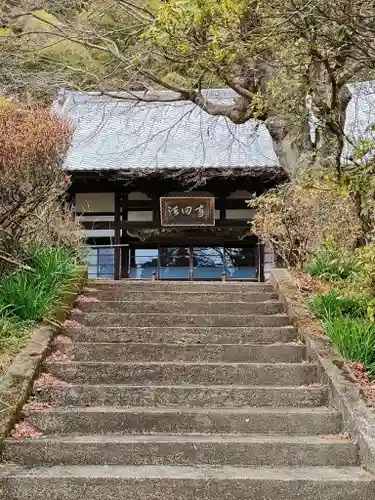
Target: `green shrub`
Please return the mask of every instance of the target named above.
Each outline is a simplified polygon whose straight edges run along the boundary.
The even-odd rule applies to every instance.
[[[355,250],[355,258],[357,263],[360,270],[359,285],[362,289],[367,288],[373,295],[375,291],[375,244],[371,243],[360,247]]]
[[[42,320],[50,314],[59,301],[68,283],[75,279],[77,270],[74,257],[71,251],[61,248],[48,247],[35,249],[28,256],[26,261],[33,271],[20,270],[10,275],[3,276],[0,280],[0,317],[9,319],[13,317],[15,321],[28,322],[37,322]]]
[[[336,290],[329,291],[331,292],[315,295],[309,304],[313,313],[318,317],[322,319],[330,319],[339,318],[343,316],[349,316],[355,318],[361,318],[366,319],[368,314],[368,297],[346,297],[340,296]]]
[[[325,246],[316,252],[315,255],[306,267],[308,273],[312,276],[321,278],[330,281],[334,281],[345,280],[349,278],[354,278],[359,272],[359,268],[358,264],[353,257],[353,254],[346,251],[341,251],[335,246]]]
[[[354,318],[342,316],[323,322],[323,325],[326,333],[333,343],[337,348],[344,358],[351,361],[363,363],[371,371],[375,371],[375,324],[369,321],[358,318]]]

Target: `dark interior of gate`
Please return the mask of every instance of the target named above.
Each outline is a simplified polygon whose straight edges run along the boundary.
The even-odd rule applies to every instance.
[[[248,200],[275,186],[280,180],[278,176],[262,175],[242,175],[232,178],[219,178],[213,175],[201,185],[184,184],[181,180],[167,179],[160,177],[129,179],[120,177],[118,172],[88,172],[80,173],[75,172],[72,177],[71,199],[85,232],[88,251],[89,274],[91,278],[107,279],[208,280],[264,280],[264,249],[251,230],[251,221],[255,211],[248,206]]]

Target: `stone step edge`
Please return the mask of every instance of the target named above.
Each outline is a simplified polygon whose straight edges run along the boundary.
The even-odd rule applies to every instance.
[[[185,443],[195,443],[230,444],[234,443],[253,444],[270,444],[274,443],[289,444],[326,444],[332,446],[345,444],[353,446],[358,444],[357,440],[350,437],[347,438],[340,434],[329,436],[328,440],[326,436],[304,435],[292,435],[294,436],[281,435],[253,434],[255,435],[237,434],[169,434],[160,433],[156,434],[141,434],[137,435],[125,434],[111,434],[63,435],[59,436],[55,435],[46,435],[36,438],[29,438],[21,440],[14,438],[5,438],[4,444],[16,444],[20,445],[35,442],[39,444],[48,443],[57,443],[88,444],[92,443],[96,444],[129,443],[148,443],[152,444],[161,443],[174,443],[178,444]]]
[[[45,362],[47,367],[51,364],[59,366],[73,366],[82,365],[93,366],[97,365],[108,366],[118,365],[121,366],[132,366],[136,365],[141,366],[180,366],[212,366],[216,367],[221,366],[231,366],[235,367],[239,366],[264,367],[268,366],[273,367],[281,367],[279,368],[291,367],[295,368],[300,366],[314,368],[318,366],[316,363],[302,362],[298,363],[280,362],[270,362],[266,363],[258,362],[194,362],[172,361],[131,361],[127,362],[107,361],[56,361],[53,360]]]
[[[195,414],[199,413],[210,414],[272,414],[281,414],[286,416],[292,414],[309,414],[313,413],[317,415],[321,415],[331,414],[332,416],[339,415],[339,411],[333,408],[324,406],[320,407],[303,407],[299,408],[291,407],[250,407],[246,408],[240,407],[222,408],[170,407],[119,407],[115,406],[111,407],[105,406],[77,407],[62,407],[57,406],[49,408],[27,410],[27,414],[49,414],[58,413],[62,414],[69,413],[82,413],[86,414],[95,413],[149,413],[168,413],[172,414],[177,413],[184,413]]]
[[[16,466],[8,468],[7,477],[19,479],[54,479],[65,478],[69,480],[76,479],[94,480],[103,478],[115,480],[119,482],[128,480],[149,479],[172,481],[177,479],[210,480],[250,480],[266,482],[274,481],[283,482],[313,481],[319,483],[342,481],[342,483],[355,481],[356,482],[375,483],[374,477],[359,466],[345,467],[282,467],[278,468],[264,467],[211,466],[210,465],[197,467],[191,466],[143,466],[63,466],[41,467],[31,469]]]
[[[165,317],[179,317],[183,316],[196,317],[223,317],[236,318],[240,317],[255,318],[266,318],[270,317],[277,318],[287,318],[287,315],[283,313],[269,314],[230,314],[222,313],[224,314],[211,313],[207,314],[207,313],[194,314],[181,312],[177,313],[165,313],[151,312],[147,313],[143,312],[133,312],[129,313],[117,312],[100,312],[98,311],[86,312],[80,311],[82,312],[74,312],[74,317],[82,317],[89,316],[93,317],[98,316],[102,317],[103,315],[117,317],[122,316],[120,317],[137,316],[144,316],[148,317],[152,316]]]
[[[212,330],[212,332],[223,330],[227,331],[244,330],[251,332],[252,331],[260,332],[268,330],[282,331],[283,332],[287,331],[296,332],[295,327],[291,325],[269,326],[201,326],[203,327],[195,326],[138,326],[139,327],[134,326],[128,327],[124,325],[122,326],[87,326],[83,325],[77,326],[68,326],[68,330],[72,332],[82,330],[80,329],[95,330],[111,330],[115,331],[128,330],[137,330],[141,331],[152,330],[175,331],[184,330],[197,330],[197,336],[199,330]],[[278,314],[270,316],[286,316]],[[91,313],[81,313],[84,314],[93,314]],[[207,316],[204,313],[203,316]]]
[[[179,305],[182,307],[187,304],[194,306],[203,304],[205,305],[210,304],[235,305],[239,304],[254,305],[275,304],[282,305],[283,303],[276,299],[272,299],[257,301],[242,301],[238,300],[234,301],[222,301],[218,300],[214,301],[190,302],[186,299],[181,305],[181,301],[165,300],[147,300],[147,302],[143,300],[101,300],[96,301],[82,302],[84,304],[88,304],[92,305],[99,304],[131,304],[135,306],[147,304],[170,304]],[[78,298],[76,302],[80,302]]]
[[[192,384],[158,384],[156,383],[151,385],[131,384],[123,384],[119,383],[109,384],[108,383],[98,384],[82,383],[84,384],[74,383],[74,384],[62,382],[44,386],[39,389],[41,391],[51,389],[72,389],[72,390],[80,388],[98,388],[105,389],[109,388],[128,389],[145,389],[145,387],[149,389],[180,389],[184,390],[188,389],[195,390],[223,390],[227,389],[240,390],[254,390],[258,391],[267,390],[277,391],[281,392],[291,390],[291,389],[304,391],[307,389],[313,392],[324,391],[328,390],[328,385],[322,385],[318,387],[314,384],[310,385],[299,385],[301,386],[291,385],[276,386],[272,385],[250,385],[230,384],[216,385],[212,384],[208,385]]]
[[[101,341],[99,342],[78,341],[73,343],[69,340],[64,341],[59,339],[59,343],[61,343],[72,346],[93,346],[91,345],[100,346],[113,346],[114,343],[118,347],[124,346],[135,347],[159,347],[174,348],[179,347],[183,348],[188,347],[196,348],[200,347],[203,348],[220,347],[224,348],[229,347],[252,347],[264,349],[282,347],[301,348],[305,348],[306,344],[295,342],[275,342],[268,344],[264,344],[255,342],[233,343],[211,343],[207,342],[203,343],[191,343],[185,344],[182,342],[175,343],[169,342],[162,343],[152,342],[106,342]]]

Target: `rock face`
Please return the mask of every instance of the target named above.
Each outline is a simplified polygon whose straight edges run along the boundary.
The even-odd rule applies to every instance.
[[[34,400],[25,410],[25,424],[44,436],[24,439],[11,438],[6,441],[4,459],[8,464],[0,485],[4,500],[192,500],[346,500],[375,498],[375,481],[373,476],[362,469],[358,459],[356,440],[344,434],[340,412],[330,406],[328,388],[320,384],[318,367],[306,360],[305,346],[299,342],[270,285],[244,283],[94,282],[56,342],[55,351],[45,365],[46,374],[36,383]]]

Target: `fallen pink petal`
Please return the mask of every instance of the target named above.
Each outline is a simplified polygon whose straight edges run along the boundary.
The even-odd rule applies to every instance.
[[[54,352],[53,352],[50,357],[49,359],[53,361],[69,361],[71,360],[69,356],[65,353],[62,352],[58,350]]]
[[[336,434],[324,436],[321,437],[321,439],[325,440],[342,441],[351,439],[351,434],[347,432],[340,434]]]
[[[25,421],[18,424],[17,423],[11,433],[11,437],[15,439],[36,438],[40,437],[44,434],[43,433],[39,431],[32,426],[26,422]]]
[[[84,328],[84,325],[83,325],[79,322],[75,320],[67,319],[62,324],[63,327],[70,328]]]
[[[60,335],[56,336],[54,341],[55,345],[69,345],[73,344],[73,342],[71,338],[67,336],[63,335]]]
[[[29,402],[31,403],[27,403],[24,408],[26,411],[29,410],[42,410],[49,409],[53,407],[51,404],[44,402]]]
[[[48,373],[44,373],[35,381],[34,385],[35,389],[41,389],[53,386],[61,385],[70,386],[70,384],[57,378],[52,375]]]
[[[82,295],[78,297],[77,302],[88,303],[97,303],[101,301],[98,298],[89,296]]]

